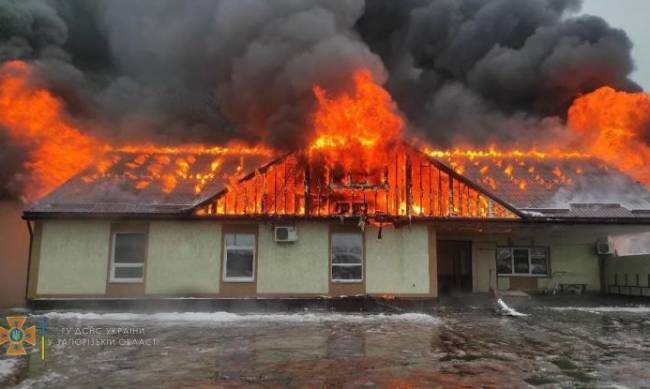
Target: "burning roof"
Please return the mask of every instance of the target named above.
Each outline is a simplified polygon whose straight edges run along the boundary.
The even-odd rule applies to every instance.
[[[233,178],[238,176],[244,169],[252,169],[270,161],[273,155],[263,149],[221,148],[199,149],[201,148],[164,149],[108,151],[98,163],[84,170],[29,208],[26,213],[83,213],[106,214],[173,214],[182,213],[189,210],[210,196],[223,190]]]
[[[575,153],[520,151],[500,152],[493,149],[482,152],[476,152],[459,150],[448,152],[427,150],[428,155],[436,157],[460,174],[488,189],[500,198],[518,209],[569,209],[572,203],[615,203],[631,209],[650,209],[650,192],[647,187],[603,161],[585,154]]]
[[[578,203],[583,190],[595,195],[610,179],[609,193],[636,199],[630,208],[650,210],[650,191],[627,176],[594,158],[582,155],[561,155],[490,151],[481,153],[420,151],[405,144],[398,144],[381,168],[361,174],[353,168],[327,162],[320,156],[298,152],[273,159],[273,154],[260,150],[226,150],[164,153],[159,150],[155,152],[113,151],[104,156],[105,165],[99,164],[80,173],[26,211],[27,218],[46,214],[113,215],[219,217],[297,217],[324,218],[344,216],[365,217],[383,220],[393,218],[489,219],[548,218],[646,218],[647,212],[629,210],[618,204],[593,204]]]
[[[262,147],[224,147],[186,146],[177,148],[145,147],[114,148],[106,145],[104,156],[25,212],[27,217],[36,217],[43,214],[142,215],[190,216],[199,218],[246,217],[265,218],[272,217],[321,218],[360,217],[379,222],[401,219],[485,219],[512,220],[535,217],[551,218],[584,217],[584,212],[544,214],[549,209],[571,209],[570,203],[614,202],[642,209],[650,209],[650,191],[604,162],[585,154],[560,152],[440,151],[420,151],[402,142],[404,122],[387,91],[375,83],[370,72],[362,69],[354,74],[352,91],[332,96],[315,84],[314,93],[318,104],[312,116],[312,140],[307,147],[278,158],[276,153]],[[591,218],[611,218],[612,207],[597,207],[588,211]],[[637,217],[634,213],[618,209],[615,217]]]
[[[151,5],[141,8],[116,4],[73,12],[58,2],[11,2],[14,16],[5,35],[10,49],[0,61],[0,162],[0,196],[15,196],[30,204],[60,186],[31,209],[121,210],[166,209],[210,215],[333,215],[340,214],[412,217],[511,217],[524,208],[564,207],[573,202],[618,202],[629,208],[647,208],[647,190],[624,175],[650,186],[650,125],[650,95],[642,92],[628,77],[633,68],[630,39],[598,18],[574,15],[576,2],[545,0],[502,2],[468,0],[464,1],[367,2],[258,2],[209,2],[183,11],[163,1],[152,14]],[[478,164],[476,160],[442,155],[433,161],[399,147],[407,129],[421,141],[454,147],[467,141],[480,148],[494,141],[502,148],[554,147],[586,153],[583,157],[531,162],[517,158],[495,157]],[[167,153],[160,144],[247,142],[274,149],[271,155],[227,154],[217,163],[215,155],[184,147]],[[142,33],[142,27],[174,24],[169,34]],[[299,151],[262,169],[257,167],[292,149]],[[91,51],[78,41],[79,35],[98,38]],[[609,194],[627,190],[627,199]],[[142,144],[157,144],[148,150]]]

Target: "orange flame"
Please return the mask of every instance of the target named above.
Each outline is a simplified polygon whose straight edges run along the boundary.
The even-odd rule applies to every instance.
[[[5,128],[10,139],[14,142],[28,149],[28,160],[24,167],[31,173],[26,185],[26,199],[32,200],[41,196],[62,183],[78,172],[80,168],[89,164],[104,147],[102,143],[82,133],[76,128],[68,123],[63,112],[61,102],[48,91],[31,86],[29,80],[33,71],[26,62],[18,61],[4,63],[0,68],[0,126]]]
[[[143,190],[150,186],[151,180],[159,180],[165,192],[169,193],[177,186],[178,181],[189,179],[188,173],[190,165],[194,163],[193,156],[180,157],[173,159],[176,168],[174,172],[160,175],[162,168],[173,160],[165,155],[191,154],[198,155],[214,155],[216,159],[212,163],[211,169],[213,173],[220,164],[219,157],[225,155],[257,155],[270,156],[274,154],[273,150],[262,146],[250,147],[236,142],[226,146],[209,146],[192,144],[172,147],[151,145],[128,145],[117,147],[102,142],[82,132],[74,126],[66,115],[61,101],[50,92],[30,84],[30,79],[33,75],[33,68],[27,63],[20,61],[11,61],[0,66],[0,127],[4,128],[11,141],[27,149],[27,161],[24,166],[29,174],[24,186],[24,196],[26,201],[34,201],[69,179],[87,166],[94,164],[95,174],[81,178],[89,184],[106,172],[115,163],[119,161],[119,157],[106,157],[102,154],[111,151],[139,154],[132,162],[128,164],[130,177],[135,181],[134,189]],[[157,163],[149,166],[149,172],[136,174],[137,169],[153,154],[157,154]],[[197,194],[202,189],[209,177],[200,177],[195,188]]]
[[[422,153],[400,143],[404,124],[388,92],[374,82],[369,71],[362,69],[354,73],[352,91],[331,98],[319,85],[313,88],[318,103],[312,118],[314,138],[308,149],[307,161],[301,153],[292,154],[265,168],[257,170],[254,175],[231,183],[226,193],[196,211],[200,215],[287,215],[325,217],[348,215],[383,218],[390,217],[486,217],[515,218],[514,214],[439,165],[423,157]]]
[[[313,116],[313,129],[316,135],[309,151],[316,152],[326,157],[330,162],[336,161],[348,169],[359,171],[370,172],[385,162],[385,153],[400,140],[402,129],[404,124],[389,93],[374,82],[371,73],[366,69],[362,69],[355,72],[353,76],[354,88],[352,93],[340,95],[334,98],[328,97],[324,89],[316,85],[313,90],[319,104]]]
[[[649,144],[650,132],[650,94],[644,93],[629,93],[617,91],[609,87],[603,87],[591,93],[578,98],[573,103],[569,111],[568,120],[568,126],[579,136],[585,148],[589,152],[646,184],[650,186],[650,148]]]
[[[361,69],[353,74],[351,91],[333,96],[317,85],[313,89],[318,104],[312,118],[314,137],[308,149],[310,176],[301,176],[298,166],[303,160],[291,159],[256,174],[254,181],[275,194],[283,192],[282,200],[263,198],[264,192],[254,185],[239,185],[243,166],[229,178],[230,197],[216,208],[238,213],[257,212],[300,213],[313,210],[327,214],[337,211],[348,213],[378,211],[402,215],[485,214],[488,202],[473,192],[468,192],[448,176],[429,177],[434,168],[423,162],[410,166],[418,157],[399,150],[404,123],[389,93],[374,81],[369,70]],[[91,163],[95,171],[81,179],[88,183],[98,179],[120,160],[119,156],[103,154],[109,151],[134,154],[126,165],[135,190],[147,190],[154,181],[169,194],[182,182],[192,181],[195,194],[199,194],[219,172],[223,155],[274,155],[276,151],[262,146],[251,147],[238,143],[225,146],[189,145],[172,146],[144,145],[111,145],[83,133],[67,116],[62,102],[50,92],[30,83],[34,70],[24,61],[11,61],[0,66],[0,124],[11,141],[24,147],[27,151],[25,197],[31,202],[58,186]],[[598,157],[650,185],[650,141],[650,95],[643,93],[624,93],[606,87],[576,99],[569,112],[569,125],[585,142],[581,151],[546,150],[500,150],[495,146],[481,150],[456,148],[451,150],[423,149],[429,156],[447,161],[456,172],[462,174],[472,166],[478,167],[481,177],[480,182],[492,190],[497,189],[496,175],[502,175],[524,192],[534,183],[550,187],[554,184],[570,182],[572,172],[562,171],[559,166],[554,168],[550,179],[539,174],[534,164],[537,159],[578,159]],[[460,203],[427,204],[426,199],[435,195],[447,199],[447,190],[466,196]],[[194,173],[195,156],[214,155],[208,172]],[[325,191],[336,199],[333,205],[326,198]],[[575,167],[575,174],[583,174],[582,167]],[[440,184],[438,189],[434,188],[434,181]]]

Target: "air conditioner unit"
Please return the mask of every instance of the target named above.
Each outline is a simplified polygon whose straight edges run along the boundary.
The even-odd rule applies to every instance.
[[[294,242],[298,240],[297,231],[296,226],[274,226],[274,240],[277,242]]]
[[[613,254],[613,251],[611,246],[609,242],[597,242],[596,245],[596,251],[598,255],[609,255]]]

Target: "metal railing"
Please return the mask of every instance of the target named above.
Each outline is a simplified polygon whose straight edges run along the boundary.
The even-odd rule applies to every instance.
[[[622,273],[622,281],[619,277],[619,273],[614,273],[614,280],[613,284],[609,284],[607,290],[608,294],[632,296],[645,296],[650,297],[650,274],[646,274],[647,282],[645,286],[641,285],[642,274],[636,273],[631,275],[627,273]]]

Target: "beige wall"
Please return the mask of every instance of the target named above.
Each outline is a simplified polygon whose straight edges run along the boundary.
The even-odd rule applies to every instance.
[[[257,291],[261,294],[328,294],[329,278],[328,266],[329,250],[329,227],[327,223],[314,223],[305,222],[297,224],[298,241],[290,243],[276,243],[273,238],[273,226],[269,224],[261,224],[259,228],[258,256],[258,280]]]
[[[42,236],[40,250],[39,271],[37,289],[37,294],[104,294],[106,289],[106,283],[110,235],[110,223],[99,221],[83,221],[51,220],[43,222]]]
[[[148,253],[145,290],[147,294],[187,295],[219,292],[221,239],[221,223],[206,221],[154,221],[149,223]]]
[[[594,242],[610,234],[635,232],[643,229],[630,226],[565,226],[523,226],[508,233],[447,234],[439,232],[439,239],[472,240],[474,291],[485,291],[497,281],[488,275],[495,267],[494,249],[499,245],[549,246],[552,277],[534,278],[537,289],[551,288],[557,283],[584,283],[590,291],[600,290],[598,258],[594,250]],[[149,225],[149,244],[146,273],[146,293],[152,295],[219,294],[221,263],[221,223],[209,221],[151,221]],[[105,293],[110,239],[110,221],[79,221],[51,220],[42,222],[42,237],[39,249],[37,293],[41,295],[101,295]],[[273,242],[272,224],[260,224],[257,255],[257,292],[261,295],[325,295],[329,289],[329,224],[322,222],[302,222],[297,224],[299,239],[296,243],[280,244]],[[430,248],[435,252],[435,238],[431,243],[427,226],[415,224],[396,229],[384,228],[382,240],[377,239],[377,228],[368,227],[365,232],[365,291],[370,294],[428,295],[437,291],[430,291]],[[630,273],[630,283],[638,271],[641,275],[641,284],[646,286],[650,265],[650,259],[645,257],[613,258],[607,261],[608,277],[612,283],[613,273],[618,272],[620,283],[625,272]],[[510,277],[498,277],[499,289],[510,288]],[[437,233],[430,229],[431,237]]]
[[[366,291],[370,294],[430,294],[428,242],[428,230],[426,225],[413,225],[409,227],[403,227],[395,229],[385,227],[382,232],[382,239],[377,239],[378,233],[377,228],[367,228],[365,233],[366,253]]]

